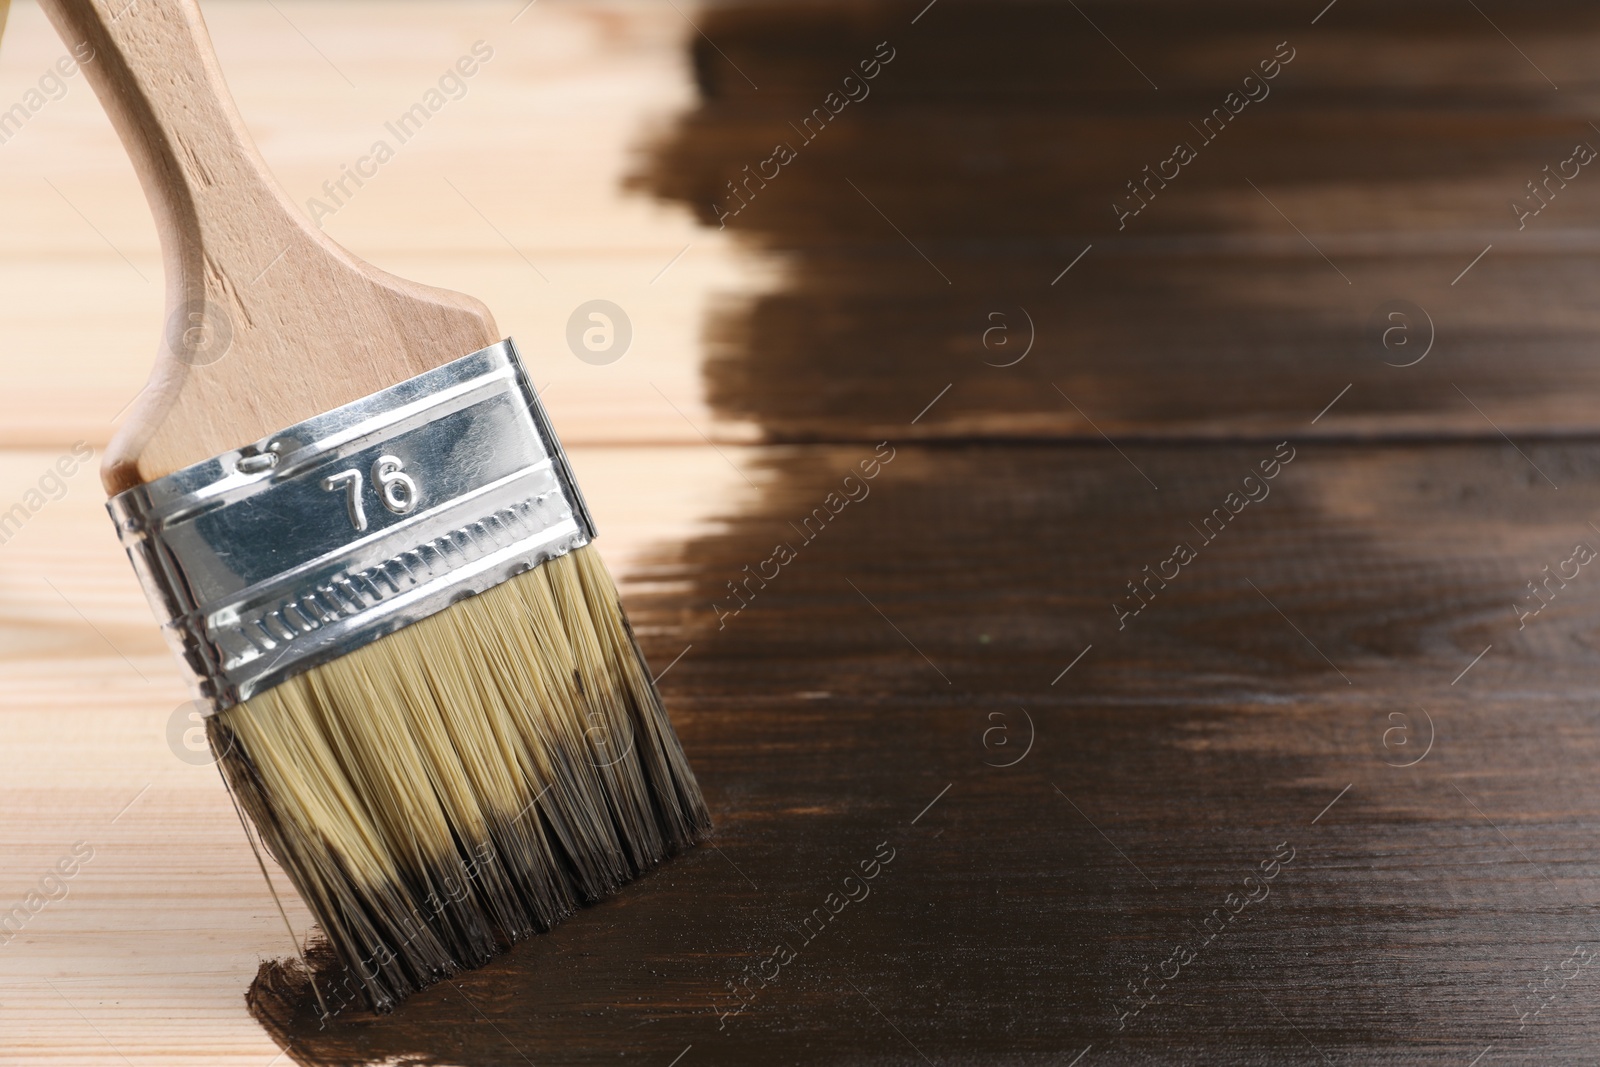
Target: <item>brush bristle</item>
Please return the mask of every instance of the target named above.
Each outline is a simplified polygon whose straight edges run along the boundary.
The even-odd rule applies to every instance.
[[[354,991],[369,1008],[388,1011],[409,993],[485,960],[511,943],[553,925],[581,904],[598,899],[710,829],[706,806],[628,626],[605,566],[587,545],[211,717],[207,729],[223,774],[264,844],[291,878],[349,974],[326,1007],[336,1012]]]

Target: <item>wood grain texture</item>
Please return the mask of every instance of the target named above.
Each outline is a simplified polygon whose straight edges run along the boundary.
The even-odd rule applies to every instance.
[[[148,481],[364,396],[497,341],[493,318],[479,300],[395,278],[354,258],[309,224],[268,172],[231,102],[196,0],[142,0],[133,6],[83,0],[42,0],[68,47],[82,47],[83,69],[116,126],[141,178],[163,242],[168,317],[149,387],[106,454],[103,479],[109,493]]]
[[[1594,93],[1594,69],[1580,58],[1600,46],[1594,10],[1569,3],[1526,5],[1485,17],[1468,4],[1342,1],[1322,17],[1278,4],[940,4],[913,25],[903,3],[718,6],[707,13],[695,58],[704,101],[658,144],[656,165],[639,182],[790,261],[792,283],[712,325],[711,395],[725,411],[759,421],[771,439],[987,438],[1230,437],[1299,433],[1347,385],[1351,390],[1309,432],[1332,437],[1478,435],[1494,424],[1512,434],[1593,433],[1600,392],[1590,354],[1600,336],[1584,295],[1600,286],[1600,184],[1577,164],[1551,182],[1549,206],[1520,225],[1509,205],[1583,144],[1600,147],[1584,109]],[[1400,299],[1420,308],[1384,347],[1386,305]],[[870,81],[860,74],[882,43],[895,55]],[[1151,179],[1181,141],[1196,157]],[[909,431],[903,426],[946,384],[951,392]],[[773,167],[774,145],[789,145],[797,158]]]
[[[657,1062],[746,1064],[764,1057],[795,1064],[1067,1063],[1092,1044],[1086,1063],[1464,1064],[1492,1043],[1492,1063],[1587,1062],[1596,1041],[1590,970],[1552,986],[1546,1010],[1527,992],[1593,939],[1589,917],[1599,865],[1593,693],[1600,586],[1587,571],[1521,632],[1511,606],[1542,565],[1568,558],[1600,504],[1600,452],[1592,445],[1539,445],[1527,455],[1562,486],[1554,491],[1506,444],[1366,448],[1299,442],[1294,460],[1208,544],[1192,530],[1273,450],[1270,446],[1183,448],[899,447],[893,461],[808,544],[793,529],[872,449],[811,446],[758,460],[775,477],[760,504],[651,569],[685,590],[632,602],[655,663],[691,648],[661,682],[717,820],[711,843],[492,965],[418,996],[392,1018],[354,1017],[324,1032],[307,1016],[279,1031],[305,1064],[452,1064]],[[1121,631],[1111,605],[1181,540],[1199,555]],[[711,605],[780,541],[799,555],[721,628]],[[897,854],[866,892],[847,878],[885,841]],[[1228,895],[1262,894],[1261,867],[1282,843],[1293,853],[1256,903],[1233,909]],[[1196,955],[1165,987],[1155,976],[1180,944]],[[1146,975],[1153,1004],[1119,1022]],[[817,933],[812,909],[839,909]],[[765,964],[782,945],[797,958]]]
[[[280,923],[211,768],[184,763],[166,735],[182,694],[84,473],[0,550],[0,850],[13,903],[81,839],[96,856],[0,955],[0,1062],[161,1064],[574,1063],[736,1064],[1580,1063],[1594,1058],[1592,902],[1597,870],[1594,688],[1600,617],[1587,566],[1519,630],[1534,581],[1600,538],[1587,309],[1594,264],[1581,178],[1509,244],[1505,203],[1581,125],[1596,29],[1586,8],[1482,6],[1515,46],[1468,7],[1339,3],[1323,16],[1262,6],[1078,5],[1162,86],[1156,92],[1072,9],[940,2],[910,26],[922,6],[751,5],[690,12],[731,64],[673,13],[706,97],[641,166],[639,184],[704,212],[704,194],[769,152],[767,127],[805,112],[881,39],[901,48],[867,99],[820,139],[729,228],[790,265],[764,295],[716,306],[739,272],[694,267],[712,227],[625,237],[646,218],[580,194],[617,176],[622,132],[566,199],[525,203],[539,148],[527,142],[480,206],[512,234],[519,254],[457,202],[471,233],[419,184],[456,171],[425,145],[334,220],[383,259],[466,279],[543,330],[610,278],[650,308],[648,281],[691,238],[696,247],[662,279],[696,323],[708,307],[711,408],[663,403],[641,361],[557,385],[550,407],[579,396],[584,433],[613,445],[573,453],[607,551],[625,541],[627,602],[712,806],[720,837],[554,932],[379,1021],[351,1016],[324,1032],[302,1015],[258,1027],[243,1001],[260,961],[289,954]],[[1164,143],[1167,117],[1214,98],[1288,34],[1301,51],[1266,100],[1116,240],[1092,221],[1116,160],[1150,161],[1118,138]],[[567,46],[618,92],[675,93],[666,74],[645,89],[579,43],[603,38],[640,63],[667,34],[643,7],[581,16],[545,0],[516,23],[516,92],[482,94],[497,109],[581,99],[582,76],[552,73]],[[58,228],[60,277],[127,278],[84,328],[112,339],[151,316],[132,273],[58,202],[0,234],[0,276],[25,280]],[[116,362],[86,349],[82,368],[18,361],[12,440],[66,441],[76,394],[114,410]],[[1413,368],[1386,367],[1361,332],[1377,303],[1402,296],[1436,313],[1440,345]],[[285,132],[262,140],[308,196],[343,152],[292,147],[325,139],[270,111],[271,69],[262,62],[247,89]],[[124,172],[69,168],[65,187],[143,265]],[[367,8],[281,4],[341,64],[355,61]],[[305,57],[282,91],[307,101],[320,59],[264,5],[208,10]],[[1040,348],[1010,369],[981,340],[990,312],[1021,307],[1041,321]],[[896,458],[810,542],[796,529],[886,437]],[[1195,529],[1286,439],[1296,458],[1211,541]],[[1182,540],[1199,551],[1123,629],[1114,608]],[[0,159],[69,167],[71,137],[39,119]],[[813,938],[808,920],[883,843],[895,858]],[[0,453],[0,502],[22,499],[61,453]],[[736,616],[730,594],[783,540],[799,550]],[[727,426],[754,419],[770,437],[817,443],[715,451]],[[1280,844],[1293,851],[1262,900],[1228,913]],[[1352,278],[1349,286],[1251,189],[1247,175]],[[674,420],[693,448],[617,448]],[[956,283],[948,286],[842,178],[849,177]],[[41,337],[52,310],[33,300],[3,318]],[[561,246],[550,298],[525,264]],[[424,34],[426,5],[387,8],[406,34]],[[764,988],[756,977],[782,939],[796,954]],[[572,367],[553,328],[540,365]],[[490,136],[466,117],[445,144]],[[1095,249],[1053,288],[1048,283],[1087,242]],[[415,204],[415,248],[395,237]]]
[[[91,461],[54,480],[75,439],[103,446],[108,426],[139,390],[163,323],[154,227],[125,154],[80,73],[0,149],[7,225],[0,227],[0,350],[7,386],[0,394],[0,512],[24,502],[31,515],[0,530],[0,910],[18,905],[80,840],[96,850],[67,888],[0,949],[0,1064],[263,1065],[290,1062],[245,1010],[244,994],[261,960],[293,950],[213,767],[188,761],[183,688],[104,512]],[[679,76],[686,25],[675,11],[543,3],[517,20],[501,3],[326,6],[282,1],[205,5],[254,128],[302,201],[392,114],[408,106],[480,38],[498,49],[482,78],[326,227],[394,270],[488,295],[534,367],[602,532],[602,552],[630,592],[629,563],[662,538],[685,537],[751,488],[733,467],[746,457],[719,435],[720,455],[693,428],[718,432],[698,394],[698,317],[712,286],[736,290],[763,267],[737,259],[678,212],[622,195],[616,181],[640,122],[692,90]],[[574,306],[599,294],[626,304],[639,334],[630,356],[605,368],[583,364],[567,350],[562,332]],[[67,52],[36,6],[19,3],[0,53],[0,101],[17,101]],[[283,899],[299,937],[308,933],[308,916],[290,894]],[[495,220],[490,225],[443,183],[448,176]],[[353,92],[315,48],[320,47],[363,88]],[[695,248],[650,285],[692,238]],[[526,119],[508,142],[505,115]],[[307,139],[308,116],[325,132]],[[541,282],[523,256],[549,273]]]
[[[686,211],[620,187],[642,136],[693,100],[683,35],[694,32],[671,6],[543,2],[515,19],[497,0],[384,7],[375,22],[366,7],[301,0],[253,1],[203,6],[226,76],[252,138],[302,213],[314,199],[338,210],[317,220],[335,242],[391,273],[482,298],[502,331],[516,339],[569,443],[704,444],[702,433],[721,443],[751,440],[754,428],[721,419],[705,404],[699,368],[703,317],[709,304],[773,287],[777,266],[741,253],[729,235],[699,228]],[[0,402],[0,446],[55,449],[81,440],[102,448],[145,383],[166,323],[158,234],[127,155],[80,70],[0,146],[0,197],[9,207],[0,235],[0,340],[12,356]],[[0,104],[20,103],[69,52],[32,0],[21,0],[0,50]],[[624,358],[602,367],[584,363],[570,352],[565,331],[574,308],[599,296],[624,306],[634,325],[634,343]],[[495,52],[419,133],[402,144],[385,127],[421,100],[479,42]],[[369,155],[380,138],[397,154],[336,205],[324,188]]]

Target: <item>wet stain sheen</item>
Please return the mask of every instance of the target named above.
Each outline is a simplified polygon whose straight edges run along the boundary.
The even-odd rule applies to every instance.
[[[869,487],[805,542],[794,530],[871,450],[812,446],[767,459],[777,476],[762,506],[660,568],[691,591],[638,603],[656,660],[696,644],[663,683],[718,827],[709,843],[484,967],[416,995],[392,1017],[350,1016],[321,1031],[304,993],[274,1005],[258,983],[258,1013],[303,1064],[454,1064],[663,1062],[692,1044],[695,1063],[922,1063],[1052,1062],[1091,1043],[1108,1062],[1164,1062],[1175,1053],[1260,1063],[1321,1062],[1304,1040],[1350,1063],[1404,1048],[1407,1062],[1458,1062],[1463,1034],[1520,1041],[1535,1063],[1575,1053],[1594,1037],[1585,1014],[1518,1036],[1519,993],[1588,937],[1581,885],[1600,871],[1594,835],[1600,792],[1582,770],[1597,753],[1586,698],[1595,667],[1593,597],[1521,634],[1506,604],[1523,579],[1517,560],[1556,548],[1600,505],[1600,455],[1591,447],[1535,447],[1531,457],[1566,487],[1527,511],[1520,456],[1498,445],[1304,450],[1208,543],[1189,528],[1217,509],[1271,448],[1131,449],[1127,456],[1163,487],[1155,492],[1111,449],[901,447]],[[719,630],[711,604],[779,542],[795,545],[796,556]],[[1177,540],[1199,553],[1120,630],[1114,604],[1129,604],[1126,582],[1170,555]],[[1429,710],[1440,740],[1419,765],[1395,767],[1423,744],[1418,706]],[[1532,848],[1549,880],[1507,846],[1471,803]],[[1181,945],[1196,956],[1165,989],[1157,977]],[[1470,693],[1449,681],[1489,642]],[[1294,859],[1261,883],[1279,848]],[[1268,891],[1228,920],[1229,904]]]

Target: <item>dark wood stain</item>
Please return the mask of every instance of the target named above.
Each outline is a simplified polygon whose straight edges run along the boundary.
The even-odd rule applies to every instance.
[[[1153,92],[1070,7],[941,2],[910,27],[919,4],[719,6],[699,20],[711,39],[762,86],[754,93],[711,49],[696,46],[705,102],[659,147],[649,186],[699,205],[880,40],[900,49],[866,102],[853,106],[731,224],[795,260],[792,285],[722,317],[711,381],[719,406],[758,417],[777,441],[757,461],[771,475],[760,502],[652,567],[663,586],[628,605],[654,664],[694,646],[661,683],[717,826],[706,844],[482,968],[413,996],[394,1016],[345,1015],[322,1029],[303,983],[283,964],[264,965],[251,1008],[299,1064],[735,1064],[1472,1063],[1590,1062],[1597,1042],[1591,903],[1600,862],[1595,680],[1600,664],[1600,570],[1548,585],[1540,613],[1526,585],[1600,537],[1600,444],[1583,439],[1522,440],[1520,428],[1593,433],[1595,372],[1576,354],[1594,341],[1580,287],[1596,278],[1579,179],[1546,209],[1544,237],[1501,250],[1507,199],[1573,136],[1600,14],[1559,5],[1490,14],[1563,88],[1555,94],[1470,7],[1342,2],[1311,28],[1316,7],[1080,5],[1162,85]],[[1301,50],[1267,99],[1117,239],[1107,202],[1116,178],[1176,115],[1209,103],[1286,36]],[[1392,296],[1420,302],[1439,322],[1439,349],[1413,368],[1387,367],[1359,336],[1372,304]],[[979,337],[998,301],[1035,313],[1040,347],[1014,368],[985,368]],[[1348,286],[1262,203],[1231,189],[1246,174],[1292,213],[1355,283]],[[781,543],[794,553],[734,616],[731,591]],[[953,279],[949,287],[847,186],[851,178]],[[1181,542],[1194,557],[1120,611]],[[1077,424],[1054,381],[1122,447]],[[1057,288],[1047,283],[1085,243],[1102,244]],[[1495,249],[1452,289],[1480,231]],[[864,482],[860,466],[886,438],[894,458]],[[1519,449],[1489,430],[1463,392],[1517,436]],[[949,381],[956,384],[915,427],[909,420]],[[1313,427],[1311,417],[1352,380],[1351,392]]]
[[[1588,357],[1600,325],[1585,295],[1600,287],[1600,184],[1583,169],[1521,232],[1508,203],[1583,140],[1600,149],[1590,116],[1600,11],[1570,4],[1526,5],[1492,15],[1562,88],[1558,93],[1469,4],[1341,0],[1315,27],[1295,4],[1079,4],[1161,88],[1153,89],[1069,4],[972,4],[943,0],[911,27],[905,4],[765,5],[717,9],[703,28],[761,88],[755,92],[704,39],[694,52],[706,100],[662,144],[643,185],[682,201],[709,223],[738,201],[726,189],[787,142],[799,155],[726,225],[791,261],[793,284],[718,324],[712,398],[727,411],[758,420],[774,440],[1084,436],[1145,436],[1477,434],[1489,428],[1466,394],[1509,433],[1594,432],[1600,405],[1600,365]],[[861,100],[807,143],[793,128],[883,40],[896,52]],[[1426,310],[1438,339],[1434,355],[1412,368],[1393,367],[1417,351],[1384,351],[1373,313],[1402,298]],[[1192,129],[1283,42],[1295,56],[1209,145]],[[1112,203],[1181,141],[1193,142],[1199,155],[1120,231]],[[1003,369],[1028,334],[1022,308],[1032,317],[1037,344],[1026,361]],[[1007,322],[1011,348],[983,347],[984,330]],[[915,427],[905,424],[948,382],[952,392]],[[1353,388],[1314,428],[1305,424],[1348,383]],[[1495,247],[1455,285],[1451,283],[1491,242]]]

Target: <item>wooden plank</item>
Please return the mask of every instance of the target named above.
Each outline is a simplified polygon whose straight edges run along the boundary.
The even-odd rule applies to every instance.
[[[378,1052],[410,1052],[436,1063],[501,1063],[508,1055],[463,992],[536,1061],[598,1062],[624,1051],[666,1061],[690,1044],[709,1062],[740,1063],[780,1043],[802,1062],[922,1062],[848,984],[852,982],[935,1062],[983,1062],[1089,1045],[1126,1062],[1171,1052],[1318,1063],[1295,1030],[1330,1055],[1370,1062],[1465,1062],[1491,1042],[1514,1062],[1559,1062],[1593,1044],[1579,984],[1519,1034],[1525,992],[1587,943],[1584,922],[1600,797],[1584,769],[1593,740],[1587,634],[1596,602],[1582,574],[1521,631],[1512,604],[1531,605],[1525,583],[1599,538],[1587,524],[1600,502],[1591,445],[1354,448],[1302,443],[1290,465],[1208,545],[1193,530],[1272,448],[1019,448],[900,450],[878,478],[808,545],[793,530],[872,449],[850,446],[732,455],[767,491],[722,533],[692,535],[630,570],[660,591],[629,599],[654,664],[675,663],[662,681],[719,823],[713,844],[386,1022],[295,1037],[300,1063],[366,1062]],[[173,756],[166,733],[181,694],[88,485],[71,479],[68,495],[39,512],[0,555],[7,596],[3,840],[10,896],[19,899],[81,839],[96,855],[0,955],[7,1062],[264,1062],[273,1054],[242,1009],[258,960],[285,955],[286,938],[213,774]],[[1117,998],[1172,951],[1281,840],[1297,851],[1270,895],[1206,948],[1172,992],[1116,1030]],[[722,1031],[727,989],[886,839],[898,853],[869,899],[851,905]],[[658,483],[658,504],[677,495],[661,450],[602,450],[627,477],[609,487],[583,450],[575,456],[610,536],[657,529],[612,515],[607,500]],[[1121,632],[1112,603],[1181,539],[1199,545],[1199,556]],[[721,630],[711,604],[781,539],[799,545],[798,557]],[[20,496],[57,457],[40,452],[7,461],[4,500]]]
[[[737,255],[723,235],[706,233],[684,212],[623,188],[642,126],[688,104],[691,92],[680,43],[689,26],[669,7],[557,4],[522,14],[487,1],[371,9],[301,2],[209,4],[206,13],[232,92],[266,159],[292,198],[306,207],[315,199],[336,209],[320,218],[325,230],[353,252],[397,274],[480,296],[523,349],[569,442],[668,443],[749,440],[753,430],[718,418],[704,403],[699,373],[700,321],[715,292],[732,299],[773,284],[773,268]],[[164,326],[161,266],[151,217],[122,148],[80,72],[0,144],[0,199],[9,209],[0,240],[0,336],[11,366],[0,404],[0,445],[104,444],[145,382]],[[35,5],[26,2],[15,10],[0,59],[0,110],[21,101],[66,51]],[[568,347],[567,322],[580,305],[598,298],[621,305],[634,330],[629,350],[609,365],[586,364]],[[495,54],[423,128],[403,143],[385,126],[417,101],[479,40]],[[393,142],[394,157],[358,188],[347,180],[337,204],[322,187],[368,156],[378,140]]]
[[[1471,5],[1385,5],[1344,0],[1313,26],[1310,14],[1267,5],[938,5],[913,26],[897,5],[738,5],[708,11],[696,64],[706,98],[659,147],[648,187],[789,257],[791,284],[719,319],[713,333],[727,354],[710,367],[714,402],[785,440],[996,437],[1233,437],[1301,433],[1346,385],[1350,392],[1308,431],[1329,436],[1593,433],[1599,385],[1588,365],[1598,335],[1584,295],[1596,286],[1600,186],[1573,157],[1576,145],[1600,146],[1579,102],[1594,74],[1578,57],[1600,43],[1595,13],[1562,3],[1502,13],[1507,39]],[[842,81],[880,52],[894,57],[869,81]],[[1519,219],[1510,201],[1538,206],[1526,184],[1538,179],[1549,206]],[[952,392],[910,431],[904,425],[946,384]],[[1244,82],[1265,60],[1277,76]],[[1168,164],[1181,141],[1196,158]]]
[[[1195,531],[1274,447],[935,449],[900,445],[892,463],[807,544],[793,529],[872,449],[844,445],[762,457],[774,478],[760,505],[658,567],[688,589],[634,603],[656,663],[693,644],[662,682],[718,823],[715,838],[630,890],[381,1020],[357,1015],[324,1032],[305,1014],[282,1029],[304,1064],[361,1064],[395,1057],[429,1063],[672,1061],[735,1065],[778,1053],[791,1064],[1067,1062],[1092,1044],[1091,1062],[1465,1063],[1493,1044],[1495,1062],[1576,1062],[1598,1038],[1576,945],[1594,951],[1587,914],[1599,863],[1591,631],[1600,591],[1586,568],[1520,631],[1513,608],[1530,578],[1600,540],[1588,523],[1600,501],[1594,445],[1362,447],[1297,442],[1291,460],[1207,542]],[[711,604],[780,541],[798,556],[721,627]],[[1119,631],[1113,603],[1182,541],[1197,555]],[[868,887],[846,879],[885,842],[895,857]],[[1148,1005],[1135,1014],[1129,987],[1149,976]],[[1560,974],[1540,998],[1528,986]]]

